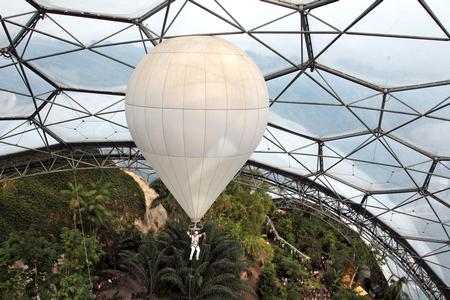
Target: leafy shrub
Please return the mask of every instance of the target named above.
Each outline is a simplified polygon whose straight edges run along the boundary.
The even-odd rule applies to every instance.
[[[88,236],[83,237],[82,233],[76,229],[71,230],[64,228],[61,235],[61,241],[64,251],[61,259],[58,260],[58,266],[59,270],[55,296],[59,299],[71,299],[84,300],[95,299],[92,289],[93,280],[89,273],[94,270],[104,252],[101,247],[95,236]]]
[[[59,237],[60,229],[64,227],[70,227],[72,223],[71,211],[69,201],[60,191],[67,189],[69,182],[74,182],[74,172],[62,172],[37,176],[27,177],[1,184],[0,189],[0,242],[6,240],[10,232],[17,232],[26,231],[31,227],[35,226],[41,233],[47,237],[55,239]],[[142,218],[145,211],[145,204],[143,192],[132,178],[117,168],[106,170],[80,170],[76,172],[76,179],[77,183],[87,187],[93,182],[103,179],[111,184],[109,191],[110,200],[106,207],[121,218],[114,218],[124,223],[131,223],[137,218]]]
[[[280,278],[286,277],[292,280],[303,279],[307,277],[307,273],[304,268],[301,264],[298,259],[292,257],[286,250],[278,248],[274,257],[273,262],[276,266],[277,275]]]
[[[291,284],[289,284],[286,290],[287,290],[286,295],[286,300],[295,300],[302,299],[302,294],[300,289],[298,286]]]
[[[19,233],[11,233],[8,239],[1,244],[0,251],[0,291],[1,299],[11,299],[32,298],[38,295],[42,298],[50,298],[51,294],[51,287],[54,277],[52,273],[52,269],[60,250],[57,244],[48,241],[37,231],[32,229],[28,231]]]
[[[218,225],[236,238],[241,241],[248,235],[260,235],[261,231],[261,225],[265,223],[265,218],[273,206],[272,200],[268,194],[259,190],[253,190],[248,187],[235,182],[231,182],[226,189],[216,201],[205,217],[205,219],[213,221]]]
[[[267,241],[262,238],[258,236],[253,236],[249,235],[244,237],[243,241],[241,242],[243,246],[245,253],[248,257],[255,261],[259,261],[266,262],[271,261],[273,257],[274,251],[271,245]]]
[[[367,300],[367,297],[357,295],[356,293],[349,289],[342,287],[335,293],[331,299],[334,300]]]
[[[271,263],[267,263],[264,268],[259,277],[257,285],[257,293],[260,297],[261,300],[274,300],[280,298],[280,293],[278,285],[278,281],[276,276],[275,265]]]

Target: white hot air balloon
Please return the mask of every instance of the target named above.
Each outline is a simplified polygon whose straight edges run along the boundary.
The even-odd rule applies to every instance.
[[[221,38],[204,36],[191,36],[170,39],[163,42],[157,46],[140,61],[129,81],[126,98],[126,118],[132,137],[146,159],[194,223],[198,222],[230,181],[254,151],[264,132],[268,117],[268,92],[263,76],[253,61],[240,49]]]

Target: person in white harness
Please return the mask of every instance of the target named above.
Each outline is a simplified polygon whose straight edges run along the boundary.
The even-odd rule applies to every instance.
[[[195,231],[194,234],[192,234],[188,231],[187,230],[187,234],[191,239],[191,251],[190,255],[189,260],[193,260],[192,259],[194,252],[196,252],[196,260],[199,260],[200,251],[199,242],[200,237],[202,237],[206,238],[206,233],[198,234],[198,231]]]

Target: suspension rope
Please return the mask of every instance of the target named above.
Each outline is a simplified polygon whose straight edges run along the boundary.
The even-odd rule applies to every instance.
[[[81,210],[81,206],[79,201],[78,188],[77,180],[76,175],[76,169],[74,172],[74,178],[76,195],[78,203],[78,210],[80,221],[80,225],[82,234],[84,250],[85,254],[85,258],[88,274],[89,281],[91,289],[92,291],[92,285],[93,287],[91,276],[88,256],[86,243],[85,239],[85,235],[82,217]]]

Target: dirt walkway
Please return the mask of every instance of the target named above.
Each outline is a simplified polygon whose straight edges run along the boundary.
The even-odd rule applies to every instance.
[[[151,208],[152,201],[153,202],[158,196],[158,195],[149,185],[142,177],[132,172],[127,170],[123,170],[125,173],[132,177],[139,186],[143,192],[144,193],[146,210],[147,209]]]
[[[151,188],[147,182],[140,176],[132,172],[126,170],[122,170],[134,179],[144,193],[145,203],[145,209],[144,220],[138,219],[135,220],[134,224],[139,230],[145,234],[151,229],[158,231],[160,227],[164,226],[167,220],[167,212],[161,204],[153,208],[151,207],[153,202],[158,196],[155,190]]]
[[[244,275],[240,278],[245,282],[253,289],[254,293],[246,292],[244,295],[244,299],[247,300],[259,300],[259,298],[256,293],[256,287],[259,276],[261,272],[261,268],[257,266],[253,266],[249,268],[250,273],[251,271],[251,275],[249,278],[244,272]]]

